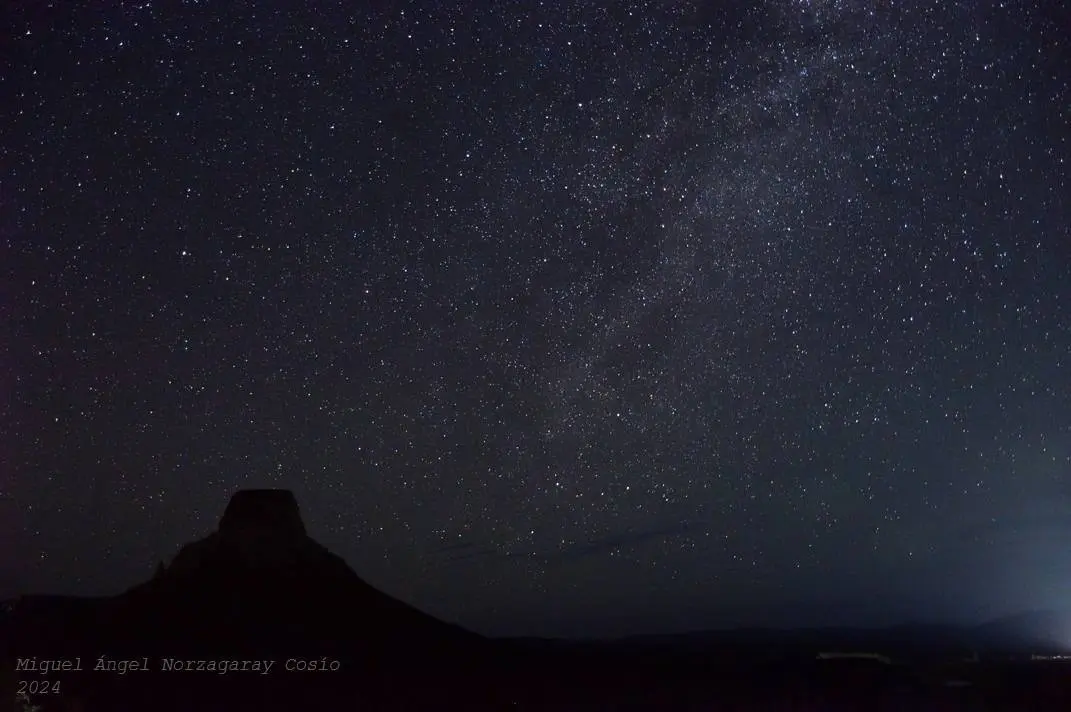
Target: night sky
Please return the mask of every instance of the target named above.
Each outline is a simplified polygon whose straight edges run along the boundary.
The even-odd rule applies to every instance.
[[[1071,50],[1071,14],[1063,3],[823,0],[592,2],[112,2],[6,4],[0,33],[0,593],[114,594],[149,577],[157,563],[214,529],[230,495],[241,487],[292,488],[312,537],[342,556],[368,582],[433,614],[489,634],[603,635],[744,625],[872,624],[970,620],[1071,602]]]

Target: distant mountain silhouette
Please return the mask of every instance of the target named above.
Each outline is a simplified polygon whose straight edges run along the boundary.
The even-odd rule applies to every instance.
[[[787,629],[777,628],[748,628],[700,631],[685,634],[632,636],[621,640],[593,643],[597,647],[611,646],[638,651],[656,649],[708,654],[741,655],[771,658],[808,657],[820,650],[874,650],[887,652],[897,657],[916,659],[920,657],[944,657],[976,652],[997,655],[1071,651],[1071,612],[1039,611],[1006,616],[975,626],[924,624],[904,624],[879,628],[835,627]],[[530,640],[526,643],[529,647],[551,647],[549,643]]]
[[[1045,610],[1043,611],[1030,611],[997,619],[976,627],[971,632],[972,637],[981,646],[998,646],[1017,649],[1030,648],[1050,649],[1067,653],[1071,648],[1071,611]]]

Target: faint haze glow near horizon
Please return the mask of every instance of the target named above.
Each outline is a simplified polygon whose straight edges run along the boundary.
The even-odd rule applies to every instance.
[[[0,590],[113,594],[151,575],[155,563],[213,528],[238,487],[287,487],[296,493],[310,534],[346,559],[368,582],[433,614],[487,633],[596,635],[740,625],[810,625],[972,620],[1071,601],[1071,280],[1068,10],[1053,2],[821,2],[473,3],[403,3],[361,10],[343,3],[116,3],[75,8],[28,3],[6,12],[0,88],[4,339],[0,522]]]

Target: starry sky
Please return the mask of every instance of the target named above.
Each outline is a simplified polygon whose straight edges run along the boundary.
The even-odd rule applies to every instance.
[[[872,624],[968,620],[1071,601],[1071,52],[1063,3],[828,0],[585,2],[112,1],[6,5],[0,27],[0,593],[113,594],[141,581],[183,544],[213,531],[231,493],[246,486],[293,489],[310,533],[376,586],[438,616],[490,635],[612,635],[746,625]]]

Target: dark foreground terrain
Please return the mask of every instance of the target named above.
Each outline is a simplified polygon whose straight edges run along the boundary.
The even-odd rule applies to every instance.
[[[268,646],[219,646],[211,656],[195,645],[171,645],[168,656],[189,659],[275,659],[271,674],[252,672],[160,671],[165,646],[142,643],[142,649],[108,644],[109,657],[122,658],[146,652],[151,670],[122,673],[91,670],[102,653],[86,648],[63,647],[63,657],[84,651],[81,672],[5,674],[4,695],[12,701],[11,683],[26,680],[60,684],[56,690],[32,697],[39,710],[356,710],[910,710],[922,712],[929,710],[1071,710],[1071,663],[1012,661],[888,663],[876,660],[789,660],[775,661],[706,659],[695,653],[649,657],[622,651],[561,650],[554,654],[525,652],[506,644],[439,657],[422,652],[417,641],[412,655],[380,656],[333,652],[327,659],[340,663],[337,671],[298,672],[282,669],[293,653],[271,652]],[[33,708],[18,702],[4,709],[28,710]],[[294,646],[310,654],[315,645]]]
[[[1071,710],[1071,662],[1030,660],[1031,641],[1014,638],[1002,623],[972,630],[904,627],[882,631],[837,630],[789,632],[759,630],[631,639],[609,643],[488,639],[435,619],[367,585],[342,560],[306,536],[296,503],[289,491],[261,490],[240,492],[231,500],[216,532],[187,546],[150,580],[114,598],[23,597],[0,612],[0,710],[85,712],[255,710],[804,710]],[[1036,632],[1051,626],[1043,616],[1029,620]],[[848,657],[819,654],[832,651],[867,653]]]

